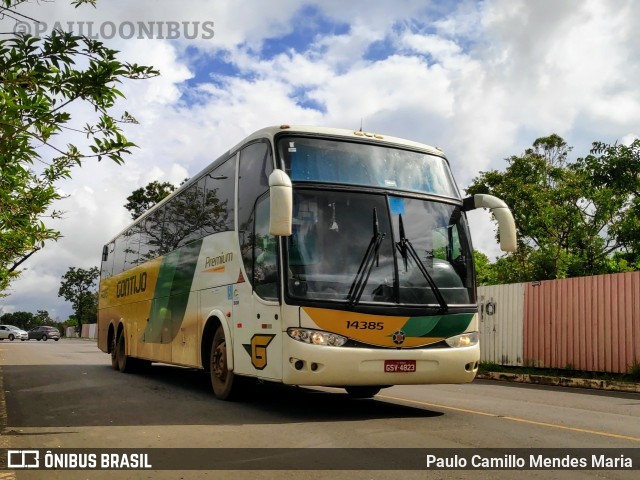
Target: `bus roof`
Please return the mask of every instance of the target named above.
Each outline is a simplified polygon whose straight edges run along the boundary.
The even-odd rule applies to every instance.
[[[255,132],[234,146],[230,151],[236,150],[246,143],[259,138],[268,138],[273,139],[276,135],[284,133],[317,135],[338,137],[342,137],[346,139],[355,139],[377,141],[385,143],[424,151],[433,155],[444,156],[443,151],[439,148],[405,139],[386,135],[358,130],[352,130],[324,127],[297,125],[289,125],[286,124],[278,126],[272,126],[261,129]]]

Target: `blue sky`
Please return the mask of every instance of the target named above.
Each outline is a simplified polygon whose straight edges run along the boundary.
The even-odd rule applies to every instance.
[[[259,52],[260,56],[264,58],[272,58],[277,55],[294,51],[298,53],[303,53],[313,49],[318,39],[327,36],[334,36],[347,35],[350,30],[350,25],[345,22],[336,22],[329,18],[315,5],[302,4],[290,20],[290,31],[284,35],[264,39]]]
[[[640,52],[637,48],[637,32],[640,28],[640,2],[589,0],[579,2],[543,0],[436,1],[404,0],[393,2],[342,1],[246,0],[241,10],[233,0],[175,2],[171,0],[98,0],[98,7],[72,8],[67,0],[23,5],[23,13],[49,22],[92,21],[98,26],[103,22],[213,22],[214,38],[142,39],[112,38],[104,41],[128,61],[155,65],[163,74],[157,79],[122,84],[126,99],[115,108],[114,115],[127,110],[141,123],[127,128],[127,134],[138,146],[122,168],[104,161],[75,170],[73,178],[59,186],[68,197],[55,207],[67,211],[64,221],[51,222],[65,237],[34,255],[8,297],[0,299],[0,311],[45,309],[62,321],[72,310],[57,294],[60,278],[70,266],[88,268],[98,264],[102,245],[128,223],[129,215],[123,206],[129,193],[153,180],[179,182],[192,175],[245,136],[264,126],[285,123],[327,126],[368,130],[438,146],[446,151],[461,189],[483,170],[504,168],[506,157],[521,153],[537,138],[556,132],[574,147],[573,156],[585,155],[593,141],[628,142],[640,135]],[[499,255],[488,216],[474,211],[470,217],[474,245],[491,256]],[[79,126],[90,118],[91,110],[75,106],[71,111]],[[8,18],[0,19],[0,31],[9,31],[14,23]],[[60,144],[79,139],[63,137]]]

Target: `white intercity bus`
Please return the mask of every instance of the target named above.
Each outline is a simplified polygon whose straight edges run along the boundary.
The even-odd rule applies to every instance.
[[[498,222],[502,250],[514,251],[516,244],[514,220],[505,202],[485,194],[462,199],[442,150],[430,146],[383,135],[326,128],[283,125],[262,129],[240,142],[117,235],[103,249],[99,295],[98,348],[111,355],[113,367],[125,373],[156,361],[208,370],[215,395],[221,399],[231,398],[246,377],[286,384],[343,387],[352,397],[371,397],[385,387],[401,384],[465,383],[474,380],[480,359],[476,291],[472,249],[465,211],[480,207],[490,208]]]

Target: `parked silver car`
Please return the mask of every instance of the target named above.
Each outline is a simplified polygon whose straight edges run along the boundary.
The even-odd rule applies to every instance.
[[[8,340],[12,341],[15,339],[19,339],[23,341],[28,340],[28,332],[25,331],[17,327],[10,325],[0,325],[0,340],[8,339]]]

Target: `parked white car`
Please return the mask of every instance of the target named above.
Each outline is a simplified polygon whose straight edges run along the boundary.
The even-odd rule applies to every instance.
[[[28,333],[20,328],[10,325],[0,325],[0,340],[8,339],[8,340],[12,341],[15,339],[19,339],[23,341],[28,340]]]

